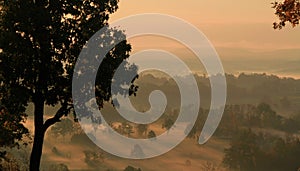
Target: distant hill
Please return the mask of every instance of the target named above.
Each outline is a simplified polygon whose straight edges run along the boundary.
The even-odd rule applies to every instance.
[[[275,75],[260,74],[256,73],[252,74],[246,74],[242,73],[236,76],[228,74],[226,75],[227,83],[227,104],[257,104],[263,102],[270,104],[276,111],[285,111],[285,113],[292,113],[300,111],[300,80],[291,78],[282,78]],[[164,92],[167,98],[168,102],[167,108],[178,108],[180,105],[180,93],[177,84],[172,78],[166,77],[156,76],[150,73],[142,74],[137,81],[139,88],[136,97],[131,97],[132,102],[135,107],[140,110],[148,110],[150,106],[148,102],[149,94],[154,90],[160,90]],[[195,75],[196,82],[197,81],[201,99],[201,108],[208,108],[210,104],[210,88],[209,79],[207,76]]]

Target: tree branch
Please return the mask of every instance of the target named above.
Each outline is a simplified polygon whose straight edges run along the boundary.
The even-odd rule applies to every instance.
[[[68,104],[63,104],[59,110],[58,110],[54,116],[55,117],[50,118],[46,120],[43,126],[43,130],[45,133],[47,129],[54,124],[61,121],[62,120],[60,120],[62,116],[67,116],[70,112],[70,111],[73,107],[74,106],[69,106],[68,108]]]

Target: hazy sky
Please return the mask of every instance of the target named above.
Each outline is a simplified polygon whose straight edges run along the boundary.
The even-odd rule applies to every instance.
[[[112,15],[110,21],[112,22],[120,18],[136,14],[147,13],[162,13],[172,15],[183,19],[194,25],[204,33],[216,48],[222,60],[235,57],[240,59],[255,58],[256,60],[273,56],[277,59],[282,60],[292,58],[300,63],[300,27],[292,29],[290,25],[281,30],[273,30],[272,23],[277,20],[271,5],[272,0],[221,0],[217,1],[205,0],[126,0],[119,3],[119,9],[116,13]],[[158,48],[165,47],[170,50],[180,49],[180,45],[167,39],[150,37],[146,38],[141,37],[130,40],[134,50],[146,49],[150,47]],[[276,50],[285,50],[289,56],[279,56]],[[225,70],[233,70],[225,64]],[[264,57],[265,53],[271,53]],[[244,70],[241,67],[239,70]]]
[[[216,46],[234,47],[235,48],[239,47],[259,49],[263,48],[270,49],[295,48],[300,48],[300,29],[290,29],[290,25],[281,31],[273,30],[272,28],[272,24],[276,19],[274,11],[271,7],[271,0],[222,0],[218,1],[200,0],[128,0],[124,1],[120,0],[120,9],[111,17],[111,21],[130,15],[144,13],[163,13],[173,15],[183,19],[191,23],[204,32],[213,43]]]

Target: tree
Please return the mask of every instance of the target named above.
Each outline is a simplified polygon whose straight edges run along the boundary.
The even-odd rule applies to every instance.
[[[117,10],[118,6],[118,0],[80,0],[76,1],[72,0],[15,0],[11,1],[1,1],[0,7],[1,11],[0,24],[0,68],[1,102],[6,104],[9,112],[19,120],[24,117],[24,112],[27,105],[31,101],[34,105],[34,140],[30,160],[30,170],[35,171],[39,170],[45,132],[52,125],[60,121],[63,116],[66,116],[72,112],[73,107],[71,92],[73,71],[75,63],[80,52],[91,36],[103,27],[108,25],[108,21],[109,15]],[[110,37],[108,44],[115,41],[122,40],[119,44],[112,48],[103,60],[98,70],[95,93],[97,96],[97,103],[101,108],[105,101],[111,101],[111,83],[114,72],[119,65],[128,58],[131,47],[126,40],[123,40],[124,35],[123,31],[117,30],[107,30],[106,37]],[[44,121],[44,105],[55,106],[59,106],[59,108],[54,116]],[[126,68],[125,69],[136,71],[136,67]]]
[[[171,129],[175,122],[174,121],[172,118],[171,119],[169,115],[166,119],[165,117],[163,124],[162,122],[162,128],[166,129],[169,133],[170,128]]]
[[[247,171],[248,170],[255,170],[256,164],[256,159],[258,151],[258,147],[256,143],[257,137],[251,130],[241,130],[232,140],[230,144],[230,148],[225,149],[225,154],[223,162],[229,169],[234,170],[234,169]]]
[[[205,164],[202,165],[203,171],[216,171],[218,169],[216,165],[215,167],[215,164],[211,162],[207,161],[206,160]]]
[[[276,114],[276,113],[271,107],[271,106],[265,103],[261,103],[257,106],[256,113],[259,117],[262,125],[261,126],[265,127],[269,127],[280,128],[282,120],[282,117]]]
[[[151,129],[148,133],[148,139],[149,139],[153,138],[151,139],[156,140],[156,133],[152,130]]]
[[[195,124],[189,124],[186,128],[184,132],[187,136],[188,138],[193,139],[197,138],[197,133],[199,129],[197,123]]]
[[[273,7],[275,10],[275,15],[279,18],[279,22],[274,22],[273,24],[273,28],[276,29],[282,29],[285,25],[286,27],[286,22],[289,22],[292,26],[293,27],[297,26],[299,24],[300,14],[300,4],[299,0],[285,0],[282,2],[276,2],[272,3],[273,5],[272,9]]]
[[[141,171],[141,169],[139,168],[135,168],[131,166],[127,166],[124,170],[125,171]]]
[[[9,170],[20,171],[20,168],[15,158],[11,156],[7,155],[9,156],[5,157],[5,159],[1,161],[0,159],[0,170]]]
[[[133,127],[130,123],[124,122],[122,122],[121,127],[122,133],[128,136],[129,138],[130,134],[134,133],[133,128]]]
[[[25,120],[26,114],[24,113],[25,109],[20,106],[16,105],[9,105],[9,100],[7,101],[1,99],[3,96],[2,92],[1,94],[0,92],[0,104],[7,106],[7,108],[3,106],[0,106],[0,148],[3,147],[9,147],[11,148],[19,145],[20,140],[22,140],[23,136],[24,135],[29,136],[29,133],[27,128],[25,128],[22,122]],[[0,151],[0,160],[5,157],[6,153],[6,151]],[[19,115],[15,115],[16,110],[18,110],[18,109],[22,111]],[[10,95],[7,96],[11,97]]]
[[[146,124],[138,124],[136,127],[137,131],[140,137],[141,136],[142,136],[146,134],[148,129],[148,125]]]
[[[60,163],[61,164],[52,164],[49,168],[49,170],[56,171],[69,171],[68,166],[64,164]]]
[[[92,167],[98,167],[99,165],[99,163],[103,163],[105,158],[104,153],[101,151],[95,151],[87,150],[85,151],[84,152],[85,156],[85,160],[84,160],[86,164]]]
[[[61,122],[60,122],[56,124],[51,128],[51,133],[52,131],[53,135],[57,137],[57,136],[62,135],[63,137],[68,134],[71,134],[74,130],[73,122],[69,119],[62,119]]]
[[[225,154],[223,162],[230,170],[238,170],[245,171],[260,170],[258,171],[267,170],[277,171],[288,170],[296,170],[299,168],[299,164],[298,160],[300,155],[300,141],[297,137],[289,136],[285,138],[280,137],[276,136],[266,133],[255,133],[251,131],[244,130],[240,130],[231,141],[230,148],[225,149]]]

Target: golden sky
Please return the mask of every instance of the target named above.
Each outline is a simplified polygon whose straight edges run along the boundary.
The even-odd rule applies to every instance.
[[[221,0],[217,1],[205,0],[125,0],[121,0],[119,5],[120,7],[118,11],[111,16],[111,21],[131,15],[145,13],[162,13],[172,15],[185,20],[194,25],[204,33],[216,47],[228,47],[237,48],[264,49],[268,50],[273,49],[300,48],[300,28],[292,29],[290,25],[280,31],[272,29],[272,24],[276,19],[270,0]]]

